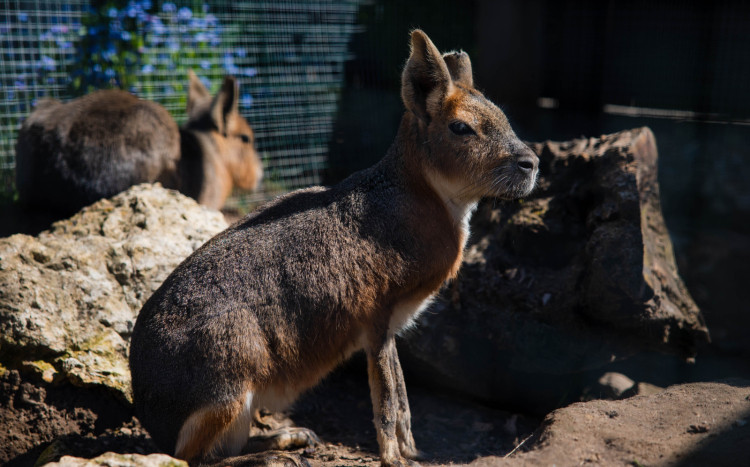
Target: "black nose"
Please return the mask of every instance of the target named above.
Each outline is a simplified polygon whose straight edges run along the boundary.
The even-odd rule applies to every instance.
[[[529,173],[533,172],[537,168],[539,160],[537,156],[529,149],[525,149],[517,159],[517,166],[522,172]]]

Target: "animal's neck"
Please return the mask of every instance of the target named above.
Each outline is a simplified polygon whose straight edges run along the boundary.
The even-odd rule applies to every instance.
[[[426,175],[426,178],[431,187],[438,195],[450,214],[455,226],[460,227],[467,238],[469,231],[469,221],[473,212],[476,208],[478,200],[474,199],[468,199],[462,196],[463,184],[454,181],[446,178],[434,171],[429,170]]]
[[[202,132],[181,127],[180,131],[181,141],[181,158],[178,166],[180,175],[181,186],[179,190],[201,203],[214,207],[223,191],[227,181],[223,180],[229,175],[220,176],[220,172],[226,172],[215,160],[216,148],[212,147],[213,142],[211,138]]]
[[[467,195],[465,188],[466,182],[445,177],[435,170],[428,167],[423,140],[424,136],[420,134],[419,123],[416,116],[407,112],[402,120],[397,137],[397,142],[395,146],[399,152],[398,157],[402,161],[401,166],[405,176],[414,185],[424,185],[428,190],[436,195],[444,206],[455,228],[459,229],[465,242],[469,232],[469,220],[479,200]]]

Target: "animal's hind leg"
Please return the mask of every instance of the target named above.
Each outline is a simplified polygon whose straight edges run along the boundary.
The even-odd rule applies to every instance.
[[[243,421],[244,415],[245,397],[228,403],[208,406],[200,409],[191,414],[182,426],[179,432],[175,449],[175,457],[189,461],[196,461],[205,459],[211,456],[220,448],[224,451],[236,448],[233,444],[235,432]],[[229,452],[221,452],[225,455],[238,454],[242,446],[241,443],[234,453]],[[245,441],[248,435],[250,419],[248,419]]]
[[[245,396],[244,403],[240,412],[218,439],[214,452],[219,457],[224,457],[235,456],[239,454],[248,441],[253,416],[253,393],[248,391]]]

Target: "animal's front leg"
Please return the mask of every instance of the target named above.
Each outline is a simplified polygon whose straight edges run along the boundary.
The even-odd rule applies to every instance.
[[[369,382],[374,414],[374,422],[380,449],[381,465],[386,466],[418,465],[401,455],[397,434],[397,429],[399,406],[397,391],[398,380],[394,374],[391,355],[395,355],[395,343],[393,337],[385,337],[381,344],[370,347],[367,352]]]
[[[411,416],[404,378],[395,342],[389,348],[389,356],[391,371],[395,380],[395,388],[397,400],[397,411],[396,432],[401,454],[405,457],[411,459],[418,459],[422,456],[416,447],[411,428]]]

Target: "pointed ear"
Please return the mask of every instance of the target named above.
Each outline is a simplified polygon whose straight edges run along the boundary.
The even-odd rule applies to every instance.
[[[224,133],[227,121],[230,114],[238,112],[239,89],[238,84],[235,78],[231,76],[226,76],[219,92],[214,99],[211,108],[211,117],[220,132]]]
[[[443,58],[446,64],[453,82],[469,87],[473,87],[473,77],[471,61],[467,53],[460,51],[443,54]]]
[[[402,99],[406,108],[425,122],[429,122],[431,114],[435,113],[435,98],[439,103],[448,94],[452,85],[450,76],[447,66],[440,53],[425,33],[420,30],[413,30],[411,37],[411,53],[402,74]]]
[[[193,116],[196,108],[200,106],[200,103],[204,102],[211,97],[209,92],[195,73],[191,70],[188,71],[189,81],[189,85],[187,103],[187,112],[188,116]]]

